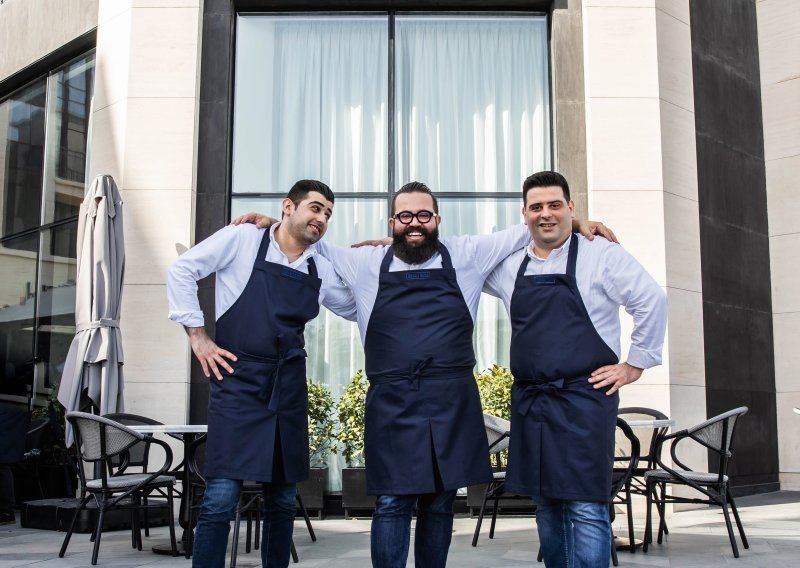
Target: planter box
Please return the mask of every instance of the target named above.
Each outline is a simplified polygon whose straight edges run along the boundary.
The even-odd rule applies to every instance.
[[[498,514],[508,513],[515,514],[527,514],[534,513],[536,508],[532,499],[528,496],[523,496],[512,493],[505,493],[500,499],[498,505],[499,510]],[[486,488],[486,484],[482,484],[468,487],[467,496],[467,504],[472,518],[478,517]],[[493,504],[493,500],[487,501],[487,509],[486,514],[490,516]]]
[[[309,479],[298,483],[297,486],[297,492],[310,516],[315,511],[318,519],[322,519],[322,515],[324,506],[324,493],[327,487],[329,474],[327,466],[324,468],[311,468]]]
[[[375,502],[375,496],[369,496],[366,492],[366,475],[365,468],[344,468],[342,471],[342,504],[345,518],[350,518],[352,510],[370,511],[374,510]]]

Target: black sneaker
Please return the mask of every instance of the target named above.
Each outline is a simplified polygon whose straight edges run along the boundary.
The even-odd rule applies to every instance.
[[[16,524],[15,516],[13,512],[0,512],[0,525],[12,524]]]

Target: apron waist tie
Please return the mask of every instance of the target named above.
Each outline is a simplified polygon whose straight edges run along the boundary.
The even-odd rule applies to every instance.
[[[251,354],[237,354],[238,359],[243,360],[248,360],[261,363],[274,365],[271,376],[274,379],[267,409],[273,412],[277,412],[280,403],[281,383],[281,372],[283,367],[286,363],[300,359],[304,359],[308,356],[303,348],[293,348],[284,352],[277,358],[249,355]],[[266,398],[266,388],[261,391],[262,397]]]
[[[298,348],[293,348],[283,353],[281,357],[277,359],[276,365],[273,371],[273,387],[268,406],[268,411],[277,412],[280,403],[281,383],[281,371],[285,363],[299,359],[305,359],[307,355],[304,349]]]
[[[380,373],[368,374],[369,383],[374,385],[383,384],[404,380],[409,381],[412,390],[419,391],[420,380],[439,380],[452,379],[458,375],[460,367],[449,367],[429,368],[433,360],[431,356],[412,365],[408,373],[404,374],[398,373]],[[470,372],[471,376],[472,366],[468,367],[464,367],[465,372]]]
[[[522,389],[522,398],[517,410],[520,415],[524,416],[528,414],[533,404],[540,394],[544,394],[557,397],[561,396],[560,391],[564,386],[565,380],[562,378],[549,381],[540,381],[519,379],[514,382]]]

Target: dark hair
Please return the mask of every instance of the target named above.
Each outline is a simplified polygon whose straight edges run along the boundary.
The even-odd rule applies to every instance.
[[[320,181],[304,179],[296,182],[285,196],[293,202],[296,208],[305,199],[310,192],[318,192],[326,199],[332,203],[334,202],[334,195],[331,189],[324,183]]]
[[[523,204],[527,203],[527,194],[530,189],[538,187],[544,187],[557,186],[561,188],[563,192],[566,201],[570,202],[570,192],[568,182],[560,173],[553,171],[541,171],[530,176],[523,182],[522,191]]]
[[[438,215],[438,201],[436,197],[428,186],[421,182],[414,181],[406,184],[393,194],[391,205],[390,216],[394,215],[395,209],[395,205],[397,198],[400,194],[411,193],[422,193],[427,194],[432,198],[434,213]]]

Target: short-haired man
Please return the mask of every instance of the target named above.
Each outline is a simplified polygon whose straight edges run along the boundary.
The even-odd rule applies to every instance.
[[[512,432],[505,486],[510,491],[533,496],[537,506],[537,524],[543,558],[548,568],[577,567],[596,568],[608,566],[612,536],[608,515],[619,388],[638,379],[644,369],[660,364],[666,321],[666,297],[657,283],[631,255],[618,245],[601,238],[590,241],[571,232],[574,209],[566,179],[556,172],[541,172],[528,177],[523,184],[523,215],[533,240],[530,246],[511,255],[488,277],[486,291],[502,299],[511,319],[511,370],[515,380],[512,389]],[[619,363],[620,341],[619,305],[634,317],[632,343],[626,362]]]
[[[457,488],[491,481],[492,475],[479,395],[472,371],[475,364],[472,336],[480,295],[485,279],[503,258],[530,241],[524,224],[489,235],[438,238],[440,219],[437,198],[423,182],[409,182],[393,195],[390,224],[393,236],[391,246],[343,248],[320,242],[320,253],[331,261],[356,298],[358,324],[366,355],[366,371],[370,384],[366,402],[365,433],[365,457],[368,494],[378,495],[371,530],[372,563],[375,568],[398,568],[407,566],[412,514],[416,506],[415,565],[421,568],[444,568],[452,535],[454,500]],[[594,227],[588,223],[583,228],[589,235]]]
[[[229,527],[244,480],[262,482],[264,499],[262,564],[271,567],[288,567],[295,510],[295,483],[308,477],[309,465],[306,370],[303,332],[305,324],[318,314],[320,304],[349,319],[354,319],[354,299],[327,260],[318,256],[315,244],[325,235],[335,198],[326,184],[313,180],[298,180],[282,202],[282,222],[266,230],[250,225],[225,227],[180,256],[170,267],[168,278],[169,318],[183,324],[206,377],[216,376],[210,383],[207,444],[205,460],[206,489],[195,535],[193,566],[224,567]],[[196,281],[216,272],[216,343],[206,333],[198,299]]]

